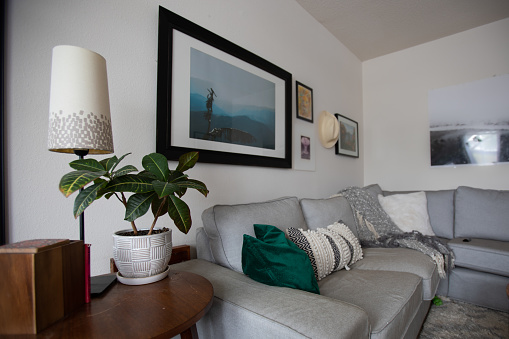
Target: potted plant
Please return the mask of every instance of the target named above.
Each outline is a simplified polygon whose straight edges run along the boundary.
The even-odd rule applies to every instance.
[[[181,156],[175,170],[170,170],[166,156],[158,153],[151,153],[142,158],[143,171],[139,172],[135,166],[127,165],[117,169],[119,164],[129,153],[119,158],[115,156],[99,161],[90,158],[71,161],[70,166],[75,170],[64,175],[59,184],[60,191],[67,197],[81,189],[74,202],[73,214],[76,218],[96,200],[102,198],[119,200],[125,207],[125,220],[131,222],[131,229],[119,231],[114,234],[114,259],[120,273],[119,280],[125,283],[138,284],[156,281],[166,276],[172,249],[171,236],[171,229],[166,228],[158,229],[153,228],[160,217],[167,213],[178,229],[185,234],[189,233],[192,223],[189,206],[181,199],[189,188],[197,190],[206,197],[209,191],[204,183],[190,178],[184,173],[195,165],[198,159],[198,152],[190,152]],[[139,230],[134,221],[147,213],[150,208],[155,218],[149,228]],[[142,278],[137,282],[129,279]],[[126,198],[127,193],[132,194]]]

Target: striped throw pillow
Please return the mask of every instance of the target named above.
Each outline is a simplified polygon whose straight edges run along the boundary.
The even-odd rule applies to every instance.
[[[291,227],[286,230],[289,239],[297,245],[302,250],[306,252],[311,262],[317,280],[321,280],[333,272],[344,268],[349,269],[348,265],[350,265],[363,258],[362,250],[359,241],[346,225],[339,223],[335,223],[325,228],[319,228],[315,231],[311,230],[306,231]]]

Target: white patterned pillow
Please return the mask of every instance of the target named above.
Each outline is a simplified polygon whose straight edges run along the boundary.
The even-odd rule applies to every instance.
[[[396,225],[404,232],[411,232],[414,230],[418,231],[424,235],[435,236],[430,222],[427,205],[426,192],[415,192],[417,193],[402,194],[398,194],[387,196],[378,195],[378,199],[382,207]]]
[[[332,272],[345,268],[362,258],[362,250],[358,240],[348,228],[347,226],[339,223],[336,223],[325,228],[319,228],[315,231],[310,230],[308,231],[291,227],[285,230],[290,240],[295,243],[298,247],[306,252],[311,262],[317,280],[321,280]]]
[[[340,221],[326,227],[331,231],[337,233],[343,237],[346,241],[352,253],[352,257],[348,265],[351,265],[359,260],[363,259],[363,254],[361,246],[359,241],[357,237],[353,233],[348,226],[347,226]]]

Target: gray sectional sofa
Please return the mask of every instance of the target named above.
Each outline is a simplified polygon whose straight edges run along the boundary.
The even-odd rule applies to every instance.
[[[320,295],[289,288],[264,285],[251,279],[242,273],[241,256],[244,233],[254,237],[253,224],[270,224],[282,229],[290,227],[314,230],[341,220],[356,234],[354,216],[349,204],[344,197],[321,199],[301,199],[289,197],[258,203],[234,205],[215,205],[202,213],[203,228],[197,229],[197,259],[174,265],[170,269],[189,271],[202,275],[213,284],[215,297],[212,308],[196,325],[201,338],[417,338],[434,296],[438,294],[509,312],[509,301],[504,290],[509,282],[509,192],[476,189],[460,186],[457,190],[426,191],[430,221],[435,234],[449,244],[456,256],[456,266],[447,279],[440,279],[434,262],[426,254],[406,248],[363,248],[364,258],[352,265],[350,270],[336,271],[319,281]],[[374,196],[410,193],[383,191],[377,184],[365,188]]]

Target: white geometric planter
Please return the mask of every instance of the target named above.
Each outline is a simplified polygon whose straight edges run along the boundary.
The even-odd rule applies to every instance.
[[[125,236],[117,235],[124,232],[128,232],[131,230],[124,230],[116,232],[113,236],[113,255],[115,263],[122,277],[127,278],[145,278],[158,275],[164,272],[168,267],[172,251],[172,230],[170,229],[166,232],[157,234],[141,236]],[[163,275],[161,279],[167,276]]]

